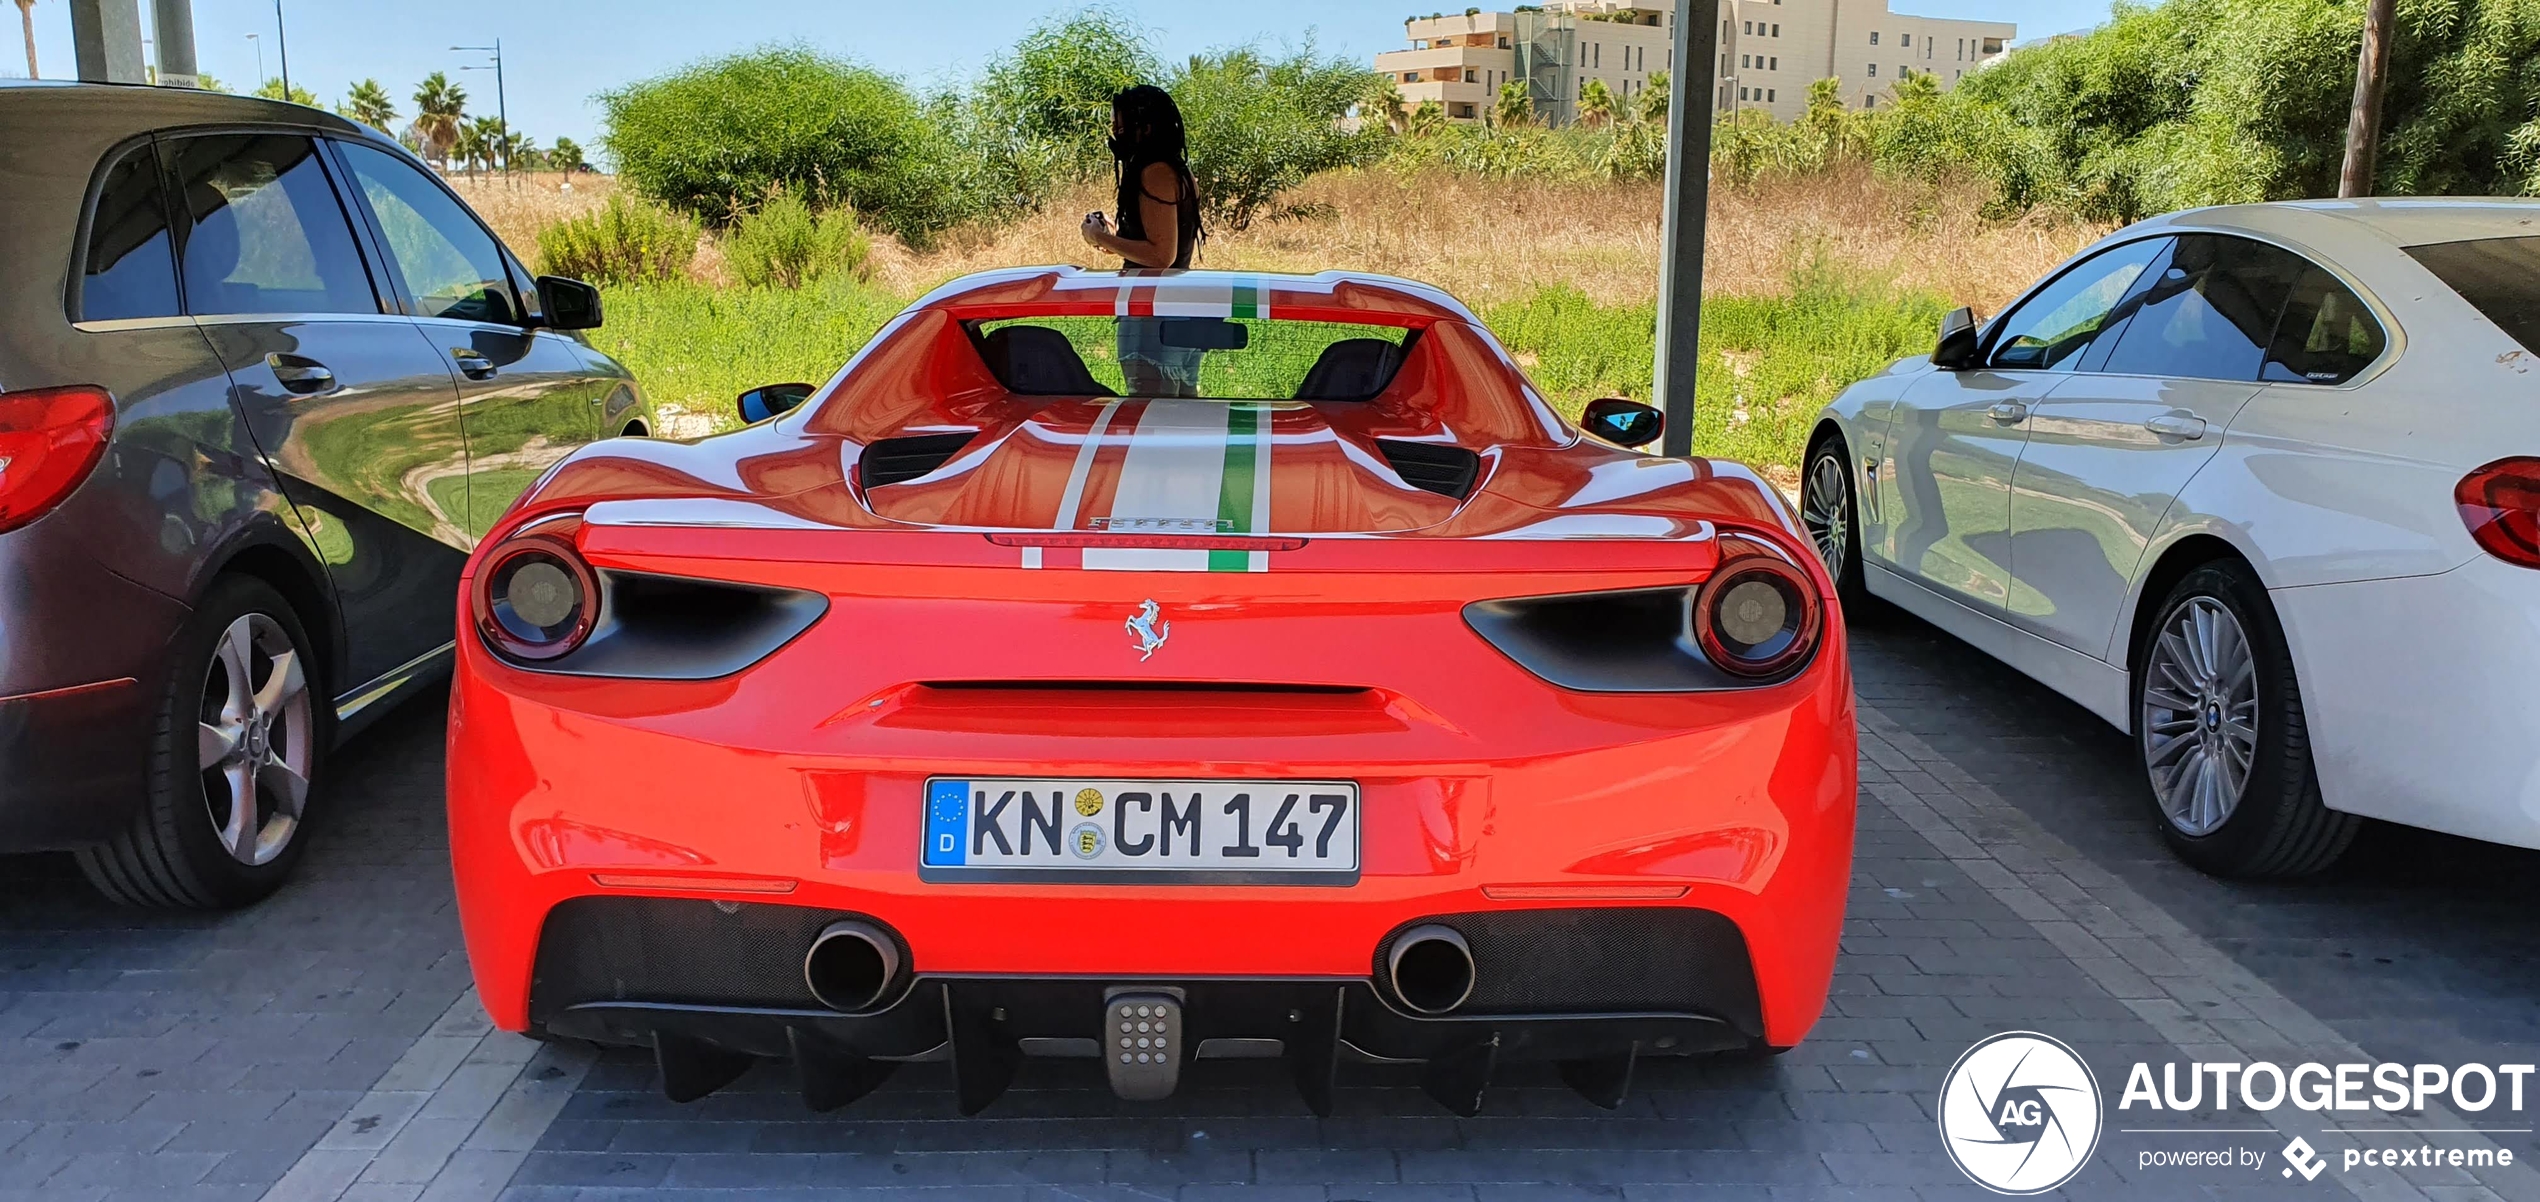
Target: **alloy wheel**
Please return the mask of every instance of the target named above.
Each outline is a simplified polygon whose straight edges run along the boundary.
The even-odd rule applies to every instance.
[[[262,865],[279,856],[295,835],[305,807],[314,745],[312,700],[300,654],[281,625],[265,614],[250,612],[233,621],[220,635],[203,682],[197,746],[206,807],[217,840],[233,859],[248,865]]]
[[[2183,835],[2204,837],[2223,826],[2237,810],[2255,762],[2258,737],[2257,664],[2246,633],[2233,611],[2211,596],[2188,597],[2164,619],[2148,657],[2141,703],[2141,743],[2154,793],[2170,823]]]
[[[1804,484],[1801,509],[1802,522],[1828,572],[1838,580],[1842,577],[1849,535],[1849,509],[1847,501],[1845,468],[1839,455],[1828,453],[1815,458]]]

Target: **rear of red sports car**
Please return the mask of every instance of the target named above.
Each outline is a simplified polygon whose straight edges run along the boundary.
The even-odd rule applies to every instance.
[[[694,445],[618,440],[554,470],[488,538],[469,566],[450,739],[450,815],[463,918],[481,997],[501,1026],[653,1048],[672,1097],[702,1096],[764,1057],[791,1060],[814,1107],[851,1101],[903,1061],[949,1058],[963,1111],[987,1106],[1028,1056],[1097,1057],[1124,1098],[1164,1097],[1196,1060],[1283,1056],[1310,1106],[1328,1109],[1335,1076],[1360,1057],[1422,1061],[1431,1094],[1471,1114],[1501,1060],[1550,1058],[1590,1098],[1618,1103],[1638,1057],[1796,1044],[1821,1012],[1832,968],[1850,859],[1855,781],[1852,694],[1829,584],[1769,488],[1732,464],[1648,458],[1584,440],[1546,407],[1468,311],[1418,285],[1348,277],[1100,276],[1047,269],[958,282],[910,309],[799,411]]]

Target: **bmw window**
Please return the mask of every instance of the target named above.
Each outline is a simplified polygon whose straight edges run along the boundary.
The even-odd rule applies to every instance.
[[[2473,240],[2406,247],[2406,251],[2527,350],[2540,351],[2540,237],[2529,236]]]
[[[2114,309],[2167,246],[2168,239],[2151,238],[2114,247],[2072,268],[2003,318],[1995,337],[1989,365],[1999,370],[2074,370],[2073,357],[2092,343]]]
[[[2151,284],[2126,299],[2117,320],[2122,326],[2104,360],[2087,368],[2113,373],[2240,381],[2255,380],[2288,296],[2308,265],[2288,251],[2248,239],[2206,234],[2178,236],[2166,260],[2155,265]]]

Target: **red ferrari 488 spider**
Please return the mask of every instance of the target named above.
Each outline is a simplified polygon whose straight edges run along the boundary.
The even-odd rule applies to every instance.
[[[745,393],[746,428],[686,444],[626,439],[592,445],[551,469],[485,539],[469,565],[450,726],[449,809],[460,904],[479,994],[500,1026],[653,1049],[671,1097],[701,1097],[764,1057],[790,1060],[813,1107],[851,1101],[903,1061],[949,1059],[961,1110],[988,1106],[1028,1055],[1099,1058],[1122,1097],[1161,1098],[1195,1059],[1284,1056],[1309,1106],[1327,1111],[1337,1070],[1357,1057],[1420,1062],[1431,1095],[1473,1114],[1499,1060],[1550,1059],[1590,1099],[1619,1103],[1637,1057],[1792,1046],[1821,1014],[1836,951],[1852,845],[1856,778],[1853,696],[1831,583],[1775,490],[1737,464],[1640,455],[1658,415],[1624,400],[1590,406],[1591,439],[1547,404],[1470,311],[1432,287],[1359,274],[1101,273],[1039,267],[959,279],[899,314],[828,383]]]

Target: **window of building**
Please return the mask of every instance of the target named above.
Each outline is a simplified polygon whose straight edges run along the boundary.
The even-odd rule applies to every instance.
[[[1871,31],[1868,36],[1870,45],[1874,46],[1879,45],[1880,34],[1876,31]]]
[[[1466,83],[1474,83],[1478,82],[1478,70],[1471,68],[1466,68],[1463,73],[1463,81]]]
[[[1420,81],[1420,75],[1418,71],[1404,71],[1401,76],[1401,81],[1407,83],[1415,83]]]
[[[1865,95],[1863,101],[1863,107],[1866,109],[1872,109],[1876,107],[1877,99],[1875,95]]]
[[[1776,38],[1780,36],[1780,31],[1778,23],[1771,26],[1771,36]]]
[[[1775,97],[1775,89],[1766,89],[1766,101],[1769,103],[1774,101]],[[1780,1],[1776,0],[1776,4]]]
[[[1752,21],[1742,22],[1742,33],[1750,35],[1754,34],[1754,24]]]
[[[1777,56],[1768,59],[1767,70],[1778,70],[1778,61]]]
[[[1451,107],[1451,115],[1459,119],[1472,119],[1476,116],[1475,105],[1469,103],[1459,103]]]
[[[1508,49],[1511,45],[1510,38],[1505,35],[1500,35],[1497,40],[1497,47],[1501,49]]]
[[[1591,45],[1591,68],[1601,68],[1601,42]]]
[[[1871,77],[1876,77],[1878,73],[1877,64],[1871,63],[1867,65],[1867,74]]]
[[[1750,56],[1742,54],[1739,57],[1739,66],[1742,70],[1750,65]]]
[[[1912,35],[1908,33],[1901,34],[1900,44],[1902,47],[1909,48],[1913,45],[1912,40]]]

